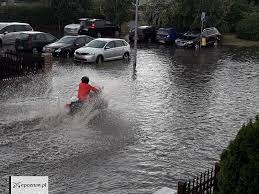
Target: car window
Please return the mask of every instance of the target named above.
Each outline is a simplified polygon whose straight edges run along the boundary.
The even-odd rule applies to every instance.
[[[33,40],[40,41],[46,41],[46,36],[45,38],[44,34],[37,34],[33,36]]]
[[[85,37],[85,42],[88,43],[93,40],[93,39],[89,37]]]
[[[126,46],[129,44],[125,41],[122,41],[123,45]]]
[[[57,39],[55,37],[50,34],[46,33],[48,34],[45,34],[46,40],[49,41],[55,41]]]
[[[124,46],[123,42],[119,40],[116,40],[115,43],[116,48],[117,47],[121,47]]]
[[[19,34],[18,38],[22,40],[28,40],[30,36],[29,35],[29,34],[28,34],[23,33]]]
[[[75,42],[75,44],[84,45],[85,43],[85,39],[83,38],[78,38]]]
[[[168,35],[169,33],[169,31],[165,29],[159,29],[157,33],[157,34],[162,35]]]
[[[33,30],[31,26],[29,25],[25,25],[24,27],[25,31],[32,31]]]
[[[14,27],[15,26],[11,25],[6,27],[3,29],[3,32],[9,32],[7,33],[14,32]]]
[[[25,26],[23,25],[15,25],[15,30],[16,32],[25,31]]]
[[[115,43],[116,42],[112,41],[108,43],[106,47],[114,48],[115,47]]]
[[[92,40],[87,46],[87,47],[96,48],[103,48],[106,44],[107,42],[106,41],[98,40]]]

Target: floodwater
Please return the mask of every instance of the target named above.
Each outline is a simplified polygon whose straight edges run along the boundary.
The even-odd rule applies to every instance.
[[[8,175],[30,175],[49,176],[49,187],[50,193],[57,194],[65,193],[112,194],[143,194],[152,193],[164,186],[176,189],[178,181],[191,178],[211,167],[218,161],[222,151],[235,136],[243,123],[254,117],[259,111],[259,48],[210,48],[197,52],[193,50],[175,49],[169,46],[157,45],[141,45],[138,51],[137,75],[132,76],[132,62],[122,61],[108,62],[100,65],[74,64],[72,59],[55,61],[51,72],[13,80],[1,81],[0,105],[0,193],[8,193],[9,184]],[[85,75],[89,76],[92,83],[104,86],[105,99],[109,100],[109,109],[102,111],[94,111],[86,110],[84,114],[73,117],[66,117],[63,113],[63,106],[76,92],[80,78]]]

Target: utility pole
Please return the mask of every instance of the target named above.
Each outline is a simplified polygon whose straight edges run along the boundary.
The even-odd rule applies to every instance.
[[[135,27],[134,42],[134,51],[133,66],[133,71],[136,72],[137,55],[137,42],[138,36],[137,32],[138,28],[138,12],[139,0],[136,0],[135,9],[136,7],[135,12]]]

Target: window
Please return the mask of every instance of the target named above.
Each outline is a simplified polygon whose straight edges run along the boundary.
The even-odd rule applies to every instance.
[[[93,39],[89,37],[85,37],[85,42],[88,43],[93,40]]]
[[[15,25],[15,30],[16,32],[25,31],[25,26],[23,25]]]
[[[75,44],[82,45],[86,44],[85,43],[85,39],[83,38],[78,38],[75,42]]]
[[[115,43],[116,48],[117,47],[121,47],[124,46],[123,42],[119,40],[116,40]]]
[[[33,30],[31,26],[29,25],[25,25],[24,27],[25,31],[32,31]]]
[[[3,32],[8,32],[6,33],[14,32],[14,27],[15,26],[11,25],[6,27],[3,29]]]
[[[46,40],[52,42],[50,41],[55,41],[57,39],[55,37],[50,34],[46,33],[45,36],[46,36]]]
[[[125,41],[122,41],[123,45],[126,46],[129,44]]]
[[[115,47],[115,43],[116,42],[112,41],[108,43],[106,47],[114,48]]]
[[[45,38],[44,34],[36,34],[33,38],[33,40],[40,41],[46,41],[46,36]]]

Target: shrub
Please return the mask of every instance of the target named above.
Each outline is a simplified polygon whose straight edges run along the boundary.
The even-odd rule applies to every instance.
[[[237,26],[237,33],[239,38],[250,40],[259,40],[259,13],[252,13],[239,22]]]
[[[220,194],[259,194],[259,132],[259,115],[257,115],[255,121],[255,122],[250,121],[247,125],[244,125],[238,133],[235,139],[230,144],[224,152],[222,153],[220,163],[219,181],[218,183]]]

